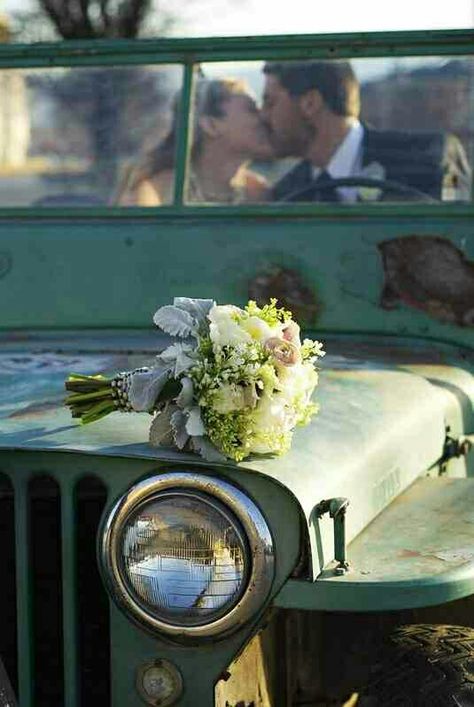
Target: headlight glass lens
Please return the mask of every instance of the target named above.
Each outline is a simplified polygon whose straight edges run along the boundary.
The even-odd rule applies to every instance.
[[[123,579],[133,597],[143,609],[162,621],[176,625],[193,626],[208,623],[227,613],[238,601],[245,590],[250,570],[250,558],[245,535],[238,521],[229,509],[203,492],[161,492],[163,493],[142,503],[126,522],[121,533],[121,571]]]

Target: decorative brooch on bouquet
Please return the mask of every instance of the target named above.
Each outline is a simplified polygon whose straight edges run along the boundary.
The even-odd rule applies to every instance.
[[[155,446],[170,446],[198,453],[209,461],[223,461],[226,457],[239,462],[251,454],[282,454],[289,449],[294,428],[308,423],[319,407],[310,399],[318,381],[315,361],[324,354],[321,343],[310,339],[300,340],[300,328],[289,311],[277,307],[275,298],[261,308],[252,300],[242,309],[233,305],[217,305],[213,300],[176,297],[172,305],[162,306],[154,315],[154,323],[166,333],[180,339],[158,354],[152,367],[119,373],[110,378],[102,376],[70,375],[65,384],[70,394],[65,401],[74,416],[87,424],[113,412],[147,412],[155,414],[150,429],[150,443]]]

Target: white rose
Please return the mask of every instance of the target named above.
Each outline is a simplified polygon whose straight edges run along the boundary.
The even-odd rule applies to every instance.
[[[271,453],[275,451],[275,445],[273,440],[277,438],[282,434],[288,433],[296,425],[296,417],[294,411],[286,406],[286,401],[283,396],[277,394],[272,396],[265,396],[259,400],[257,407],[254,412],[253,417],[255,424],[255,436],[249,448],[249,453]]]
[[[259,317],[255,316],[251,316],[241,322],[241,327],[250,334],[253,340],[261,342],[266,342],[269,338],[281,336],[282,328],[283,327],[279,326],[272,327],[266,322]]]
[[[220,347],[227,345],[236,345],[242,343],[247,343],[252,340],[250,334],[243,329],[239,322],[235,321],[235,314],[243,314],[242,310],[232,305],[215,305],[210,310],[208,316],[210,323],[210,337],[213,344]]]
[[[281,394],[290,405],[297,399],[303,402],[309,402],[311,395],[318,382],[318,374],[313,365],[307,362],[302,362],[290,367],[281,368],[278,375],[279,389]]]

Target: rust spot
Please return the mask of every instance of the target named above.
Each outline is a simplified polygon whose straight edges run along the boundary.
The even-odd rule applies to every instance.
[[[435,236],[425,236],[411,235],[382,242],[378,246],[381,252],[385,274],[385,281],[381,298],[381,306],[386,309],[395,309],[400,302],[424,311],[430,316],[441,321],[453,323],[462,326],[474,326],[474,263],[468,261],[462,252],[446,238]]]
[[[420,557],[422,556],[420,552],[407,549],[403,549],[398,553],[398,557],[401,558],[405,558]]]
[[[295,270],[275,265],[257,274],[249,283],[248,290],[249,297],[261,305],[269,301],[272,297],[277,299],[279,305],[292,311],[296,320],[304,325],[308,326],[315,323],[319,313],[320,308],[317,302],[315,295],[308,285],[304,283],[302,276]]]

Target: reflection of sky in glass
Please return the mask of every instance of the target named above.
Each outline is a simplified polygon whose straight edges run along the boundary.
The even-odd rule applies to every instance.
[[[165,619],[184,613],[190,622],[195,621],[217,612],[234,603],[240,592],[244,576],[244,565],[242,548],[237,534],[227,519],[213,507],[190,498],[173,497],[164,499],[147,506],[146,511],[134,519],[125,530],[123,545],[125,564],[131,583],[142,602],[154,609],[158,606],[160,616]]]

